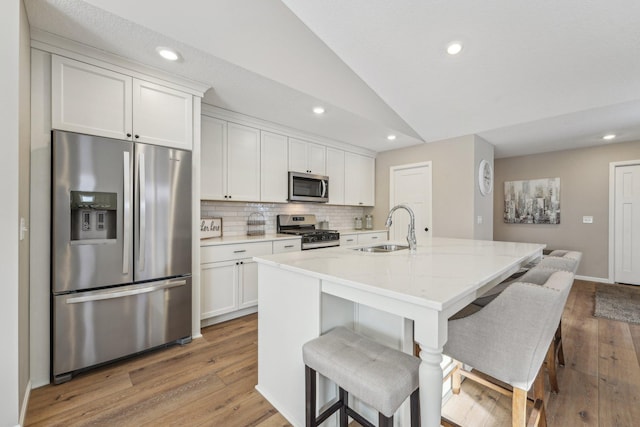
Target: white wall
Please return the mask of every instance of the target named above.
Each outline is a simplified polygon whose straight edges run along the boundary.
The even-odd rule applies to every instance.
[[[19,256],[18,216],[19,142],[19,52],[20,36],[19,29],[21,5],[21,0],[4,0],[0,7],[0,50],[3,54],[2,63],[0,67],[0,91],[2,98],[0,105],[0,127],[3,131],[2,154],[0,158],[0,168],[2,175],[0,182],[0,197],[2,204],[0,211],[0,270],[2,274],[2,298],[0,298],[0,325],[2,325],[2,351],[0,351],[0,425],[9,426],[19,424],[19,338],[18,334],[19,314],[19,280],[18,276]]]
[[[482,160],[487,160],[494,169],[494,147],[488,142],[476,135],[474,138],[475,164],[474,187],[474,216],[475,220],[474,233],[474,239],[489,240],[493,240],[493,199],[495,191],[483,196],[479,189],[479,165]],[[481,222],[478,221],[480,216]]]

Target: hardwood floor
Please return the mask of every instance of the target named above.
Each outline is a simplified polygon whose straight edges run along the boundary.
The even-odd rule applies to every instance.
[[[87,425],[130,426],[162,425],[243,427],[248,426],[273,427],[290,425],[254,388],[257,381],[257,315],[252,315],[203,329],[203,337],[183,347],[176,346],[139,357],[110,365],[79,375],[69,382],[58,386],[46,386],[32,391],[27,413],[26,426],[83,426]],[[563,318],[563,342],[567,366],[558,370],[560,394],[549,394],[546,402],[548,423],[552,427],[591,426],[635,427],[640,419],[640,326],[592,317],[595,283],[577,280],[569,297]],[[510,426],[510,399],[465,380],[460,395],[452,397],[444,407],[443,414],[463,426]]]

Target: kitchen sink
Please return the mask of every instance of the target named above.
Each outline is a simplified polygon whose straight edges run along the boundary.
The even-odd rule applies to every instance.
[[[408,249],[408,246],[392,244],[382,244],[378,245],[365,247],[354,248],[353,250],[364,252],[381,253],[393,252],[400,250]]]

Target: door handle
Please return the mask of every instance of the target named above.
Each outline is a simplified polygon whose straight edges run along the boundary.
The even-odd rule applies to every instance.
[[[131,199],[131,187],[130,164],[130,153],[125,150],[123,160],[123,220],[123,249],[122,272],[124,275],[129,273],[129,256],[131,236]]]
[[[130,289],[123,291],[111,290],[92,295],[86,296],[68,298],[65,302],[71,304],[96,301],[120,298],[152,292],[159,290],[182,286],[186,285],[187,281],[183,279],[181,280],[177,280],[169,281],[159,284],[137,289]]]
[[[326,197],[327,185],[325,180],[321,180],[322,186],[322,195],[321,195],[323,198]]]
[[[138,263],[139,267],[139,271],[144,271],[145,267],[144,267],[146,251],[145,249],[146,243],[146,177],[145,162],[144,153],[139,153],[138,161],[139,159],[139,258]]]

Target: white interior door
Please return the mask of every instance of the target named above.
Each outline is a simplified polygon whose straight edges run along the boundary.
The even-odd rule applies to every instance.
[[[390,208],[399,204],[406,204],[410,206],[416,216],[416,238],[419,245],[422,239],[431,237],[432,191],[432,183],[431,162],[413,164],[390,167]],[[410,215],[404,210],[399,210],[394,213],[392,226],[390,230],[390,240],[402,240],[406,238]]]
[[[615,171],[615,192],[614,213],[615,217],[614,230],[614,281],[616,282],[640,285],[640,164],[636,165],[618,166]]]

